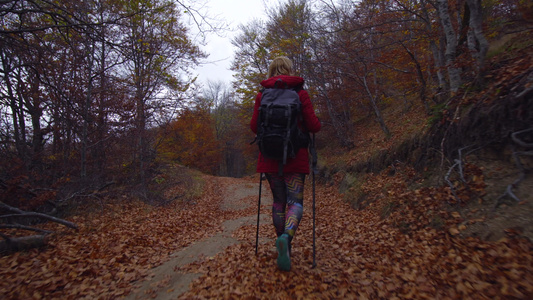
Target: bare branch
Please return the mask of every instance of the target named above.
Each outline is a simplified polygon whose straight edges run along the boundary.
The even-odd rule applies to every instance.
[[[519,135],[523,133],[533,131],[533,128],[528,128],[530,129],[527,129],[515,132],[511,134],[511,137],[514,142],[520,146],[526,148],[533,148],[533,143],[527,143],[518,138],[518,134]]]
[[[407,70],[405,70],[399,69],[395,67],[385,63],[377,61],[374,61],[372,62],[378,64],[395,71],[402,73],[408,74],[412,73],[411,71]]]
[[[34,212],[27,212],[11,206],[6,204],[2,202],[0,202],[0,208],[2,208],[8,211],[15,213],[20,214],[20,216],[30,216],[37,217],[49,220],[66,226],[77,230],[78,228],[79,227],[75,224],[68,221],[51,216],[46,214]]]
[[[517,94],[517,98],[519,98],[523,97],[532,91],[533,91],[533,86],[531,87],[530,87],[521,92],[518,96]]]
[[[199,1],[193,2],[195,6],[189,4],[184,1],[176,0],[176,3],[185,9],[185,13],[189,15],[194,23],[195,23],[200,35],[205,38],[206,34],[212,32],[218,34],[223,30],[227,29],[227,24],[223,23],[220,26],[221,21],[209,17],[206,13],[202,12],[203,9],[205,9],[206,4],[198,2]],[[200,5],[200,7],[196,8],[197,5]]]
[[[19,229],[33,231],[48,234],[52,233],[52,231],[46,230],[28,226],[17,224],[0,224],[0,228],[1,228]]]

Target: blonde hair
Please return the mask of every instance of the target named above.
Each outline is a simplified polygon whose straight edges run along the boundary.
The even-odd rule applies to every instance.
[[[269,67],[268,74],[268,78],[269,78],[281,75],[292,75],[292,69],[293,65],[291,60],[287,57],[285,56],[279,56],[281,57],[276,57],[271,63]]]

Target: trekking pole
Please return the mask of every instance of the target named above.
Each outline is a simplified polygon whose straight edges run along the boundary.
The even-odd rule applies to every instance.
[[[313,261],[312,268],[315,268],[317,264],[316,263],[316,228],[315,221],[316,217],[315,198],[315,174],[314,170],[312,175],[313,185],[313,231]]]
[[[313,132],[312,144],[311,148],[312,160],[312,166],[313,170],[312,177],[312,183],[313,203],[312,207],[313,211],[313,261],[312,268],[315,268],[317,264],[316,263],[316,227],[315,223],[316,215],[316,208],[315,204],[316,200],[315,194],[315,185],[316,187],[315,179],[315,175],[317,171],[317,155],[315,145],[315,135]]]
[[[257,225],[256,238],[255,253],[257,256],[258,250],[258,241],[259,229],[260,215],[261,199],[261,195],[262,181],[263,173],[260,173],[260,182],[259,189],[258,206],[258,210]]]

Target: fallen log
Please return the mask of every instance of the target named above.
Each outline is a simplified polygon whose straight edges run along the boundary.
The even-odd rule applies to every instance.
[[[5,255],[19,251],[28,250],[34,248],[38,248],[42,247],[46,245],[48,239],[48,235],[31,235],[33,236],[16,237],[8,238],[0,241],[0,254]]]
[[[47,244],[47,235],[53,232],[51,231],[19,224],[0,223],[0,228],[18,229],[43,233],[39,235],[34,235],[19,237],[9,237],[7,234],[0,232],[0,237],[4,239],[0,243],[0,255],[4,255],[23,250],[42,247]],[[35,217],[58,223],[73,229],[78,230],[78,226],[71,222],[45,214],[36,212],[28,212],[1,202],[0,203],[0,211],[12,213],[10,214],[5,214],[0,216],[0,221],[10,220],[16,218],[24,218]]]

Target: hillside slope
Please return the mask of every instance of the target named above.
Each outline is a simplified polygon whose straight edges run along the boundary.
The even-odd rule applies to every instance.
[[[392,133],[392,139],[386,139],[375,122],[369,118],[356,124],[356,148],[346,153],[325,151],[326,158],[322,160],[321,175],[330,182],[338,185],[340,191],[353,207],[361,209],[387,193],[387,188],[370,193],[363,187],[376,173],[385,172],[392,175],[398,167],[412,167],[416,171],[408,184],[410,189],[432,186],[443,188],[451,197],[446,200],[450,210],[457,210],[463,218],[461,235],[474,236],[487,240],[497,240],[508,235],[519,235],[533,240],[533,179],[530,174],[533,164],[531,152],[533,143],[533,61],[533,46],[531,30],[517,35],[492,50],[496,54],[490,58],[482,90],[474,84],[468,84],[448,101],[437,106],[431,116],[424,116],[424,112],[413,109],[407,111],[399,107],[386,109],[384,115]]]

